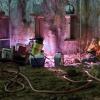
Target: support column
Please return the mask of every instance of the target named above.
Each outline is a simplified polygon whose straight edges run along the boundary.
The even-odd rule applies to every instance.
[[[40,15],[31,14],[32,17],[33,15],[35,22],[35,37],[37,37],[40,36],[38,37],[42,36],[43,32],[43,23],[44,17]]]
[[[66,40],[68,40],[72,37],[71,36],[70,32],[71,34],[70,29],[70,20],[71,22],[70,18],[72,17],[66,15],[65,18],[66,23],[65,24],[65,34],[64,32],[65,36],[64,35],[65,39]]]

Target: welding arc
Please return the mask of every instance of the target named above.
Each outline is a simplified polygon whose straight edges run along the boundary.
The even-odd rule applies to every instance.
[[[95,80],[100,82],[100,79],[96,77],[95,77],[92,75],[86,70],[84,72],[91,78]]]
[[[23,74],[19,72],[18,75],[22,77],[26,80],[30,87],[33,92],[42,93],[55,94],[64,94],[69,93],[76,92],[80,90],[88,87],[92,82],[92,80],[87,80],[87,82],[83,85],[77,88],[69,90],[62,91],[58,91],[44,90],[38,90],[34,88],[28,78]],[[9,83],[5,85],[5,91],[8,92],[18,92],[18,89],[17,91],[11,91],[7,88],[9,87]],[[6,71],[6,72],[11,73],[17,73],[17,71],[7,70]],[[20,92],[23,88],[24,90],[24,86],[22,83],[21,85],[19,81],[18,84],[19,84],[23,87],[20,89],[19,90]]]

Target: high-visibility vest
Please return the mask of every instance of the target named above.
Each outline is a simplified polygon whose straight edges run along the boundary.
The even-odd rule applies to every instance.
[[[36,55],[40,53],[43,47],[43,44],[40,44],[36,42],[33,44],[32,50],[31,54],[32,52],[32,55]]]

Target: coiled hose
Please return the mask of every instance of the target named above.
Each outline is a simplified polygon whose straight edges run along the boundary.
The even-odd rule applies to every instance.
[[[76,81],[69,78],[64,75],[63,77],[62,75],[63,78],[70,82],[75,83],[79,83],[91,81],[93,80],[88,80],[80,81]]]
[[[75,92],[88,87],[92,82],[92,80],[87,80],[85,84],[77,88],[71,89],[72,90],[58,91],[44,90],[38,90],[34,88],[28,78],[23,74],[19,72],[18,74],[17,72],[17,71],[10,70],[6,70],[5,72],[12,73],[14,73],[19,75],[25,79],[26,80],[30,87],[33,92],[42,93],[55,94],[64,94],[68,93]],[[6,84],[5,87],[5,91],[8,92],[12,92],[10,93],[15,92],[17,92],[23,90],[25,87],[23,83],[22,85],[22,83],[17,81],[18,84],[22,86],[23,87],[14,91],[12,91],[8,89],[10,84],[12,84],[12,82]],[[17,77],[13,80],[14,81]],[[73,82],[72,80],[71,82]],[[16,82],[16,81],[15,80],[15,82]],[[75,83],[76,83],[76,82],[75,81]]]

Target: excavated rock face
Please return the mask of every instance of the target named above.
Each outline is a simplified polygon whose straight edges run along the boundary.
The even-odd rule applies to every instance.
[[[71,19],[71,29],[70,33],[71,37],[75,40],[80,38],[81,36],[81,44],[80,42],[81,48],[84,48],[86,44],[86,42],[95,36],[100,36],[100,13],[99,15],[100,9],[100,0],[67,0],[69,1],[65,0],[0,0],[0,10],[5,12],[5,15],[9,15],[10,17],[10,31],[11,45],[14,45],[19,42],[27,44],[28,43],[30,38],[34,37],[36,33],[35,32],[35,20],[33,16],[30,16],[31,13],[35,13],[36,15],[40,15],[44,16],[42,27],[42,33],[41,33],[44,37],[48,35],[49,41],[45,41],[47,42],[45,43],[50,42],[46,45],[53,44],[51,41],[55,42],[53,48],[52,46],[50,47],[54,49],[54,53],[57,51],[64,51],[66,50],[62,50],[62,46],[66,37],[64,39],[64,35],[68,34],[64,31],[69,30],[65,27],[67,27],[65,19],[66,12],[65,12],[64,8],[67,4],[68,1],[72,4],[75,9],[75,15],[76,17]],[[81,20],[81,33],[80,30],[80,18]],[[49,51],[47,48],[46,47],[46,51]],[[65,42],[66,46],[68,45]],[[49,36],[50,34],[50,38]],[[49,50],[51,51],[53,50]]]

